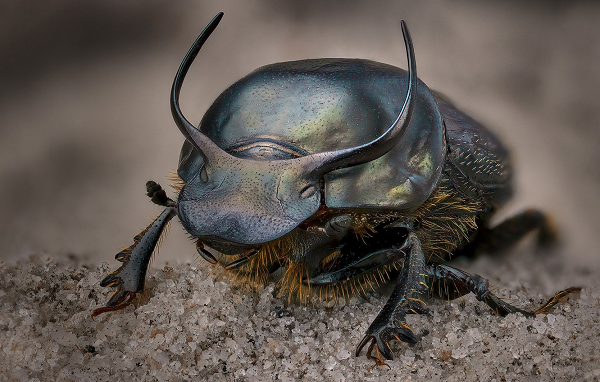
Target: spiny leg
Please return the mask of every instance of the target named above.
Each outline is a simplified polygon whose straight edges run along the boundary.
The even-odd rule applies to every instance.
[[[478,301],[483,301],[498,314],[502,316],[512,313],[520,313],[529,317],[548,312],[552,307],[564,299],[570,294],[580,291],[582,288],[569,288],[563,291],[556,293],[554,297],[540,307],[531,311],[521,309],[510,304],[502,300],[489,290],[489,281],[486,279],[476,274],[472,274],[446,265],[436,264],[432,264],[425,267],[428,274],[428,283],[430,286],[430,293],[435,297],[450,300],[463,296],[470,292],[474,293]]]
[[[105,307],[94,310],[92,317],[103,313],[122,309],[131,304],[136,295],[143,292],[146,272],[153,252],[165,227],[176,213],[175,203],[168,198],[161,186],[151,181],[146,184],[148,194],[156,204],[169,206],[145,229],[134,237],[134,244],[120,252],[114,258],[124,264],[120,268],[103,279],[99,285],[103,287],[115,287],[115,291],[107,303]]]
[[[368,236],[346,235],[340,240],[339,253],[336,257],[324,259],[320,265],[310,276],[309,282],[314,285],[330,285],[351,280],[359,276],[378,269],[389,269],[405,259],[405,253],[398,248],[406,242],[409,230],[404,226],[389,226],[386,222],[385,226],[376,227],[376,232]],[[397,279],[398,273],[392,272],[393,276]]]
[[[367,356],[372,359],[379,359],[370,354],[376,344],[377,355],[381,354],[386,359],[391,360],[393,356],[389,344],[390,340],[396,340],[401,342],[416,343],[417,339],[410,328],[406,323],[405,318],[407,314],[429,314],[425,304],[423,300],[426,296],[429,289],[426,283],[426,275],[425,270],[426,266],[425,259],[419,240],[414,233],[409,233],[405,243],[398,251],[404,251],[408,252],[402,269],[398,278],[397,283],[390,297],[371,325],[367,330],[366,334],[357,347],[355,355],[359,356],[362,349],[370,340],[371,342]]]
[[[472,274],[446,265],[438,264],[432,264],[427,267],[427,272],[430,278],[429,282],[431,294],[442,299],[451,300],[467,294],[471,292],[475,294],[478,301],[483,301],[498,314],[502,316],[512,313],[521,313],[527,316],[532,316],[536,314],[511,305],[500,299],[489,290],[489,281],[486,279],[476,274]]]
[[[471,242],[455,254],[463,254],[469,257],[475,257],[479,251],[491,253],[504,250],[512,246],[527,234],[537,229],[538,233],[537,242],[541,245],[549,245],[556,242],[558,234],[552,222],[545,214],[538,210],[532,209],[528,209],[506,220],[492,228],[488,228],[483,225],[478,231],[476,235]]]

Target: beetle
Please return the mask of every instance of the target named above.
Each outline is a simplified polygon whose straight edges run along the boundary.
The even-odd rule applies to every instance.
[[[316,59],[277,63],[259,68],[226,89],[209,108],[197,128],[186,119],[179,106],[179,94],[188,69],[224,14],[218,13],[198,37],[179,66],[171,91],[170,104],[175,123],[185,138],[177,170],[178,200],[170,199],[160,185],[150,180],[145,187],[153,202],[166,208],[149,226],[134,238],[134,244],[115,255],[124,264],[101,281],[100,286],[116,288],[105,307],[95,310],[92,316],[126,307],[144,290],[144,281],[151,255],[167,223],[175,216],[196,242],[198,253],[211,264],[219,264],[245,284],[261,285],[276,277],[280,288],[292,300],[305,301],[340,297],[375,289],[381,284],[393,284],[391,295],[356,348],[357,357],[368,343],[367,356],[380,362],[381,358],[393,359],[390,341],[414,343],[418,340],[404,318],[409,314],[428,314],[426,296],[451,300],[471,292],[499,314],[520,313],[528,316],[544,313],[577,287],[560,292],[539,308],[531,311],[518,308],[498,298],[489,288],[488,280],[442,263],[452,257],[506,248],[530,231],[537,230],[540,243],[551,243],[555,234],[547,216],[536,210],[528,210],[492,228],[489,218],[511,195],[511,166],[507,151],[492,133],[429,88],[417,77],[414,49],[406,24],[401,22],[409,70],[363,59]]]

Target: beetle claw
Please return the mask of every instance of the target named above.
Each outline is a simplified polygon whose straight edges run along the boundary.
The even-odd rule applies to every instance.
[[[127,292],[121,288],[116,291],[107,303],[107,306],[100,308],[94,310],[91,316],[92,318],[104,313],[123,309],[130,305],[133,301],[137,294],[134,292]]]
[[[382,361],[382,357],[386,360],[393,360],[393,354],[388,343],[384,341],[382,341],[379,335],[371,335],[367,334],[361,341],[356,351],[356,357],[360,356],[360,353],[365,345],[370,342],[366,355],[368,359],[376,361],[376,365],[386,365],[389,367],[386,363]],[[377,355],[373,355],[373,351],[374,349]]]
[[[113,311],[122,310],[131,304],[138,293],[125,290],[124,283],[121,277],[118,276],[118,273],[112,273],[105,277],[100,283],[100,287],[116,287],[115,291],[107,302],[105,307],[99,308],[94,310],[91,316],[92,318],[104,313]]]
[[[131,292],[125,292],[125,291],[122,286],[122,281],[118,287],[117,286],[118,289],[116,290],[108,301],[107,304],[108,307],[114,307],[118,305],[124,301],[126,293],[133,293]]]
[[[116,287],[115,291],[108,301],[105,307],[99,308],[94,310],[91,316],[92,318],[104,313],[123,309],[132,303],[134,298],[138,293],[127,291],[125,290],[123,280],[115,272],[107,276],[101,281],[100,286],[105,287]]]
[[[367,358],[373,361],[375,361],[375,364],[369,369],[371,370],[376,367],[379,366],[387,366],[391,371],[391,368],[387,363],[382,360],[381,359],[378,348],[375,347],[376,343],[377,342],[373,340],[370,345],[367,351]],[[376,356],[371,355],[374,348],[376,349]]]
[[[413,344],[418,340],[410,328],[403,320],[394,324],[388,323],[374,327],[373,326],[368,329],[366,334],[358,345],[355,354],[358,357],[366,344],[371,340],[371,344],[367,352],[367,358],[381,361],[380,355],[384,357],[384,359],[391,360],[393,359],[393,354],[390,345],[390,341],[397,340],[395,341]],[[377,354],[376,356],[371,355],[374,348]]]

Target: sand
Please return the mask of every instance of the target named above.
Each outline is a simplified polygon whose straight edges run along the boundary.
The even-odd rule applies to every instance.
[[[386,299],[375,292],[365,298],[353,298],[318,306],[287,305],[278,295],[272,283],[255,294],[231,285],[207,264],[196,262],[151,269],[147,278],[148,301],[136,308],[132,306],[121,312],[105,314],[92,319],[90,313],[105,302],[110,291],[98,286],[99,280],[116,265],[87,266],[75,257],[32,256],[29,261],[0,267],[0,381],[65,381],[147,380],[156,381],[387,381],[391,380],[468,381],[600,380],[599,317],[600,285],[596,271],[565,264],[559,254],[547,257],[523,250],[502,258],[483,257],[473,262],[460,262],[459,267],[486,275],[500,294],[519,306],[530,307],[543,303],[551,292],[577,283],[584,287],[581,293],[558,306],[551,314],[528,318],[515,314],[501,318],[471,296],[453,301],[431,301],[432,317],[410,316],[409,323],[421,340],[416,345],[394,344],[395,359],[386,366],[377,366],[363,355],[355,358],[354,348]]]

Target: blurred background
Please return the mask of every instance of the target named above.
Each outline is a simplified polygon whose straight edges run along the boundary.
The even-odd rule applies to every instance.
[[[182,92],[182,107],[189,120],[197,122],[217,95],[233,82],[258,67],[274,62],[323,57],[364,58],[406,67],[399,22],[405,18],[413,35],[420,78],[498,134],[512,151],[516,172],[516,195],[500,218],[532,205],[550,213],[560,227],[564,242],[560,255],[582,268],[600,266],[600,188],[600,3],[571,1],[365,1],[339,0],[298,2],[291,0],[204,1],[31,1],[1,0],[0,5],[0,254],[1,261],[10,263],[33,254],[74,255],[95,262],[114,261],[114,254],[132,242],[132,238],[161,210],[146,198],[143,186],[149,178],[167,186],[168,173],[175,170],[183,138],[172,121],[168,101],[171,83],[182,57],[199,32],[219,10],[226,14],[191,70]],[[195,249],[175,220],[155,262],[193,260]]]

